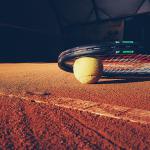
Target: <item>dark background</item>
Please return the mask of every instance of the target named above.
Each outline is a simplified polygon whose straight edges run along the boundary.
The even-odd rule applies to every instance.
[[[66,0],[64,0],[63,6],[59,1],[43,0],[44,1],[36,0],[14,0],[12,1],[8,0],[0,1],[0,62],[19,62],[48,61],[57,61],[58,54],[67,48],[79,45],[98,42],[104,41],[117,40],[132,40],[140,42],[144,47],[145,45],[145,49],[149,54],[150,46],[150,15],[147,13],[149,8],[148,2],[145,6],[147,12],[141,13],[138,15],[133,14],[131,10],[129,14],[122,14],[112,13],[113,11],[109,14],[107,12],[101,13],[98,7],[90,3],[90,0],[88,5],[77,1],[75,5]],[[104,5],[107,11],[111,9],[111,5],[105,6],[103,0],[101,0],[100,4]],[[85,17],[81,15],[85,13]],[[75,7],[77,8],[72,12]],[[86,17],[86,11],[88,14]],[[135,3],[132,9],[134,8]],[[129,16],[125,18],[125,16]]]

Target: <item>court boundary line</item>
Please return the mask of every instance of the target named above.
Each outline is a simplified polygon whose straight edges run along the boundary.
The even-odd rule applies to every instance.
[[[97,115],[101,117],[111,118],[114,119],[127,121],[135,123],[148,124],[150,124],[150,111],[148,110],[139,109],[135,108],[124,107],[116,105],[104,104],[105,103],[101,104],[96,102],[78,99],[67,98],[63,97],[51,97],[47,99],[42,97],[37,98],[39,99],[29,96],[25,96],[9,94],[0,93],[0,96],[5,96],[11,98],[18,98],[21,100],[30,101],[28,102],[33,102],[46,105],[48,106],[53,105],[58,107],[63,108],[80,111],[85,112],[87,112],[91,114]],[[52,100],[49,100],[50,99]]]

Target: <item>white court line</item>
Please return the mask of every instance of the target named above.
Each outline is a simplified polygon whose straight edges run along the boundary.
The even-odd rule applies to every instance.
[[[74,110],[78,110],[80,111],[87,112],[100,116],[117,119],[124,120],[137,123],[146,124],[150,124],[150,111],[146,110],[133,108],[125,107],[114,105],[106,104],[102,104],[95,102],[82,100],[80,99],[76,99],[61,97],[59,98],[58,96],[57,98],[53,97],[48,100],[48,99],[41,98],[43,99],[41,100],[32,98],[33,97],[25,97],[13,95],[12,94],[8,95],[1,93],[0,94],[2,96],[7,96],[13,98],[18,98],[22,100],[31,101],[29,102],[33,101],[37,103],[41,103],[47,105],[54,105],[62,108],[66,108]]]

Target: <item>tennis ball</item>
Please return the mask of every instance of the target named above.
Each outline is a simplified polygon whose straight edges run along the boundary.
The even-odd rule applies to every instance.
[[[73,67],[73,71],[76,79],[82,83],[95,83],[100,79],[103,67],[102,68],[102,64],[98,58],[90,57],[82,57],[80,58],[75,60]]]

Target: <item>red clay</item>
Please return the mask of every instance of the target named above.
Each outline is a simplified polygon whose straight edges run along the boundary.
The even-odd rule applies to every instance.
[[[102,79],[98,84],[88,85],[83,85],[76,81],[72,74],[61,71],[57,66],[57,64],[0,64],[0,92],[4,94],[0,96],[0,148],[5,149],[61,149],[140,149],[150,149],[150,124],[141,124],[123,120],[119,120],[96,115],[86,112],[64,108],[62,108],[52,105],[47,105],[40,103],[36,103],[33,99],[45,100],[50,101],[58,97],[74,98],[83,100],[120,106],[140,109],[150,111],[150,102],[149,104],[150,96],[149,91],[150,81],[139,81],[135,80],[129,81],[113,79]],[[26,101],[21,97],[28,96],[31,101]],[[17,98],[8,96],[9,94],[18,95],[20,96]]]

